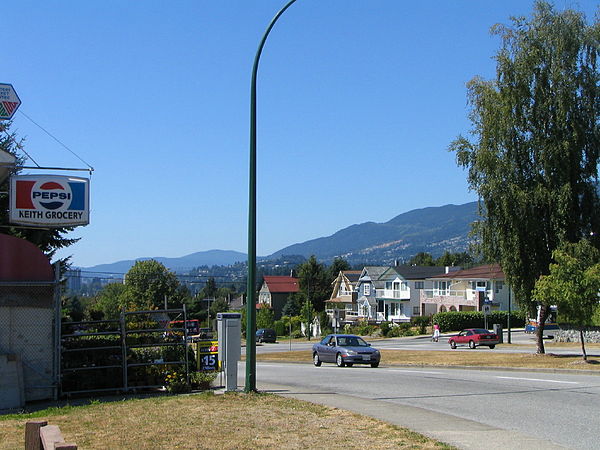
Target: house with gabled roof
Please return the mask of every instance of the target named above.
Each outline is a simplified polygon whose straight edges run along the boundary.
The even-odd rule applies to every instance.
[[[357,311],[357,286],[361,271],[356,271],[349,270],[345,271],[340,271],[337,277],[332,283],[332,292],[330,298],[324,302],[326,311],[332,319],[346,320],[346,311],[350,317],[354,316],[353,312]]]
[[[377,312],[378,312],[377,319],[382,321],[401,322],[409,322],[412,316],[418,316],[422,313],[420,304],[421,298],[420,294],[422,290],[432,286],[433,282],[426,280],[430,277],[443,274],[445,273],[446,268],[438,266],[422,266],[396,265],[389,268],[379,276],[379,285],[384,285],[376,290]]]
[[[268,307],[273,309],[275,321],[281,318],[283,308],[287,302],[290,295],[293,293],[299,292],[299,278],[288,276],[264,276],[262,284],[258,294],[257,308]]]
[[[504,273],[498,264],[489,264],[451,272],[428,278],[432,283],[432,287],[421,291],[421,311],[423,315],[430,315],[438,312],[453,311],[481,311],[485,303],[490,304],[492,310],[507,310],[510,297],[510,290]]]

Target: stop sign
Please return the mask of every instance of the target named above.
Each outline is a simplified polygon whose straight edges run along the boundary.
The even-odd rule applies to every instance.
[[[20,106],[21,102],[16,92],[11,84],[6,84],[0,83],[0,120],[10,120],[18,108]]]

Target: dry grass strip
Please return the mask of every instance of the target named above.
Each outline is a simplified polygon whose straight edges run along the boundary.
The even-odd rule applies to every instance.
[[[48,410],[44,419],[59,426],[65,438],[84,449],[254,449],[359,448],[411,448],[420,449],[451,448],[416,433],[367,417],[345,411],[269,394],[230,394],[221,395],[204,394],[156,397],[106,403],[94,403],[87,406]],[[29,416],[0,416],[0,449],[23,449],[24,426]]]
[[[573,354],[563,355],[548,353],[541,355],[533,353],[502,353],[484,348],[479,348],[474,350],[440,351],[385,350],[381,350],[382,357],[381,362],[382,366],[391,365],[438,366],[464,366],[487,367],[541,368],[550,369],[575,369],[596,370],[600,371],[600,365],[597,357],[589,357],[587,363],[583,362],[581,356],[574,347]],[[275,361],[288,362],[293,361],[310,363],[312,359],[310,350],[285,352],[257,354],[257,361]],[[546,352],[552,352],[547,347]]]

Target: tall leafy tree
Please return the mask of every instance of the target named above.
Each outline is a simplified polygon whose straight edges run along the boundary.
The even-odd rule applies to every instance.
[[[127,272],[124,283],[126,288],[124,294],[127,307],[131,309],[163,309],[166,298],[168,307],[177,307],[181,306],[182,300],[179,289],[179,282],[174,273],[170,272],[164,265],[157,261],[152,260],[137,261],[131,269]]]
[[[532,291],[539,276],[548,273],[552,252],[563,242],[576,242],[600,228],[600,210],[596,188],[600,146],[600,92],[597,59],[600,48],[600,27],[598,20],[589,26],[583,13],[572,10],[557,12],[546,1],[536,1],[531,18],[512,18],[512,25],[495,25],[491,32],[501,37],[502,45],[496,56],[497,67],[495,80],[487,81],[477,77],[468,83],[471,122],[473,126],[471,140],[460,135],[449,147],[456,153],[458,164],[468,170],[468,183],[479,194],[481,220],[475,224],[475,231],[480,235],[484,257],[500,262],[519,302],[531,312],[535,307]],[[538,329],[537,352],[544,353],[542,324]],[[549,312],[542,304],[541,314],[544,321]],[[597,236],[592,245],[598,246]]]
[[[309,300],[312,306],[318,311],[324,310],[324,301],[329,298],[331,286],[327,276],[327,272],[323,264],[319,263],[313,254],[308,260],[299,266],[298,271],[300,290]]]
[[[78,239],[71,239],[64,236],[67,233],[73,230],[73,228],[62,228],[42,229],[24,228],[10,225],[8,220],[9,202],[9,181],[8,178],[0,183],[0,233],[10,235],[27,240],[37,246],[41,250],[50,258],[55,254],[56,250],[69,246],[78,241]],[[17,137],[16,133],[10,131],[11,122],[7,121],[0,121],[0,149],[17,157],[17,166],[23,165],[25,159],[21,153],[24,146],[24,140]],[[11,174],[19,173],[20,169],[14,169]]]
[[[552,253],[555,263],[551,264],[549,270],[550,274],[541,276],[536,283],[534,293],[535,299],[547,306],[558,305],[559,315],[580,328],[580,337],[583,359],[587,360],[584,340],[583,327],[592,324],[592,318],[599,307],[600,277],[600,251],[591,245],[588,240],[582,240],[576,244],[566,243]]]

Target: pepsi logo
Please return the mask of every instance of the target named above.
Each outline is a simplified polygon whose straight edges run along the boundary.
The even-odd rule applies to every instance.
[[[31,193],[31,199],[35,209],[43,209],[50,210],[67,209],[71,203],[72,195],[71,188],[69,183],[61,183],[54,181],[42,181],[34,184]]]

